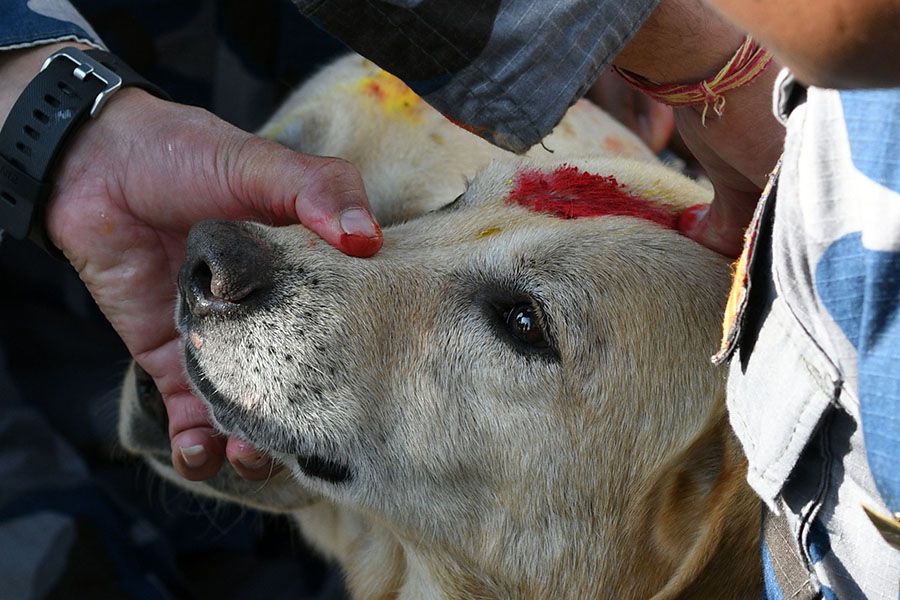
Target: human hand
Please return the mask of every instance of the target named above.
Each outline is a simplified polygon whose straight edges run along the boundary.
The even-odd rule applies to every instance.
[[[679,223],[682,232],[704,246],[730,257],[739,256],[743,245],[743,234],[753,214],[768,176],[774,167],[783,149],[784,129],[771,112],[771,97],[774,80],[779,70],[777,65],[771,63],[766,71],[750,83],[727,93],[724,113],[720,118],[709,110],[705,125],[701,122],[702,106],[680,107],[675,110],[675,122],[683,141],[703,168],[714,189],[714,199],[707,208],[686,212]]]
[[[708,208],[686,211],[680,222],[682,232],[703,245],[730,257],[737,256],[741,251],[744,231],[750,220],[769,172],[774,168],[783,146],[784,129],[771,112],[771,97],[778,66],[773,60],[764,72],[746,85],[725,93],[724,114],[720,117],[709,109],[704,125],[702,121],[703,106],[680,107],[674,111],[675,123],[681,137],[709,178],[714,188],[714,199]],[[742,43],[745,34],[699,0],[662,0],[652,15],[616,59],[616,65],[652,81],[670,83],[690,83],[705,80],[719,71]]]
[[[238,472],[248,479],[262,479],[270,473],[270,460],[244,441],[218,436],[210,424],[205,405],[191,392],[182,364],[183,344],[174,326],[175,279],[183,259],[187,234],[192,224],[207,218],[255,220],[271,224],[303,223],[339,249],[357,257],[377,253],[383,238],[370,213],[362,180],[354,168],[341,160],[301,155],[240,130],[202,110],[159,100],[143,91],[131,87],[117,93],[94,119],[82,126],[68,146],[56,172],[54,191],[47,209],[46,224],[51,241],[62,250],[138,363],[152,376],[167,406],[174,467],[189,480],[203,480],[217,473],[226,456]],[[32,50],[30,75],[23,79],[18,65],[5,61],[0,70],[11,75],[7,81],[27,82],[37,70]],[[12,103],[0,97],[0,114],[5,115]],[[57,47],[43,47],[40,61]]]

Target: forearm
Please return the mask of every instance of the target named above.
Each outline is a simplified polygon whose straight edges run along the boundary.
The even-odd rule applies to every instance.
[[[700,0],[663,0],[642,27],[616,58],[614,65],[640,75],[652,81],[670,83],[688,83],[703,80],[715,74],[730,58],[741,43],[744,33]]]
[[[890,87],[900,85],[900,61],[897,56],[900,49],[900,4],[895,0],[824,0],[813,2],[806,0],[706,0],[728,18],[760,39],[804,82],[824,87]]]

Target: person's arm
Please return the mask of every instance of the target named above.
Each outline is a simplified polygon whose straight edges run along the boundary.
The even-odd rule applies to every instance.
[[[894,87],[900,85],[900,3],[895,0],[770,0],[707,0],[719,11],[741,27],[751,32],[770,47],[776,55],[802,82],[822,87],[839,88]]]
[[[182,342],[174,326],[175,278],[183,258],[186,236],[192,224],[207,218],[256,220],[272,224],[304,223],[337,248],[358,256],[370,256],[381,247],[381,234],[370,213],[362,180],[356,170],[345,161],[301,155],[235,128],[203,110],[161,100],[139,89],[129,87],[114,94],[96,118],[88,120],[68,142],[52,179],[54,188],[45,217],[50,240],[65,254],[136,360],[152,375],[165,400],[169,418],[173,465],[187,478],[199,481],[215,474],[226,455],[240,474],[255,480],[268,475],[267,460],[241,441],[215,435],[202,402],[192,394],[182,367]],[[37,73],[44,60],[64,44],[49,44],[0,53],[0,121],[4,121],[21,91]]]
[[[715,189],[715,197],[707,212],[696,214],[695,222],[684,232],[700,243],[726,255],[735,256],[740,252],[744,230],[751,217],[768,174],[774,166],[782,150],[784,129],[771,112],[772,87],[778,68],[772,63],[764,73],[748,84],[725,94],[726,103],[723,116],[710,115],[704,125],[701,121],[702,106],[675,108],[676,125],[685,142],[706,171]],[[614,61],[617,66],[659,83],[691,83],[706,79],[718,72],[741,44],[744,33],[699,0],[664,0]]]

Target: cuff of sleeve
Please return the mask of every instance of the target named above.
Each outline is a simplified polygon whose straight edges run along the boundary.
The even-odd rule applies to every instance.
[[[66,35],[52,38],[45,38],[14,44],[0,46],[0,52],[26,49],[55,43],[68,42],[82,43],[101,50],[108,50],[102,44],[92,39],[75,35]]]
[[[19,0],[5,3],[3,9],[0,13],[0,51],[22,49],[57,42],[70,41],[81,42],[103,49],[102,41],[90,25],[69,2],[62,0]]]

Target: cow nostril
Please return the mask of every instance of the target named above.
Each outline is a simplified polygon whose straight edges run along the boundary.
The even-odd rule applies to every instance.
[[[200,259],[191,271],[190,278],[192,285],[192,291],[204,299],[210,299],[212,295],[212,272],[208,264],[204,261]]]
[[[191,313],[198,317],[213,314],[230,314],[240,308],[248,308],[271,288],[272,276],[272,258],[270,244],[248,224],[208,221],[196,225],[190,233],[185,264],[181,272],[179,284]]]
[[[231,270],[216,268],[215,264],[201,257],[194,265],[190,271],[189,280],[189,300],[191,312],[197,316],[205,316],[211,314],[225,314],[237,309],[241,302],[245,302],[256,288],[254,280],[242,278]]]

